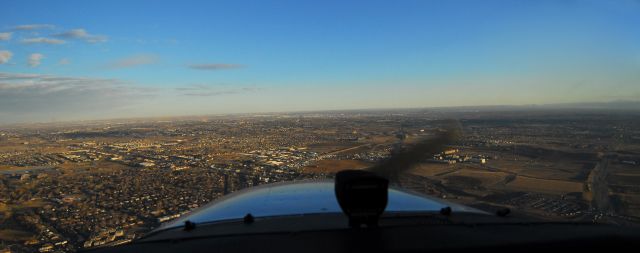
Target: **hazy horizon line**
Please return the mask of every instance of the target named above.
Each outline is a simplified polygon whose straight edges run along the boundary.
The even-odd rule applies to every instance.
[[[143,116],[99,118],[76,120],[60,120],[24,122],[0,123],[0,127],[16,127],[24,125],[39,125],[56,124],[89,123],[107,121],[126,121],[139,120],[162,119],[172,119],[202,117],[239,116],[254,116],[264,114],[299,114],[316,113],[339,112],[374,111],[395,111],[418,110],[433,109],[431,110],[462,109],[483,109],[487,110],[496,109],[545,109],[549,110],[560,109],[601,110],[628,111],[640,111],[640,100],[617,100],[606,102],[576,102],[560,103],[538,104],[506,104],[484,105],[437,106],[409,107],[352,108],[336,109],[301,110],[281,111],[255,112],[219,113],[203,114],[166,115],[160,116]]]

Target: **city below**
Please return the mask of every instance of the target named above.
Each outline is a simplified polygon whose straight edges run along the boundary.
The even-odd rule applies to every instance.
[[[629,110],[526,108],[488,108],[367,110],[187,117],[109,120],[0,126],[0,252],[74,252],[80,249],[118,245],[129,242],[160,226],[229,193],[257,185],[286,181],[331,179],[337,171],[370,167],[387,158],[397,149],[447,130],[453,119],[461,129],[462,135],[438,154],[423,157],[420,163],[403,174],[393,184],[402,188],[491,212],[507,206],[513,215],[551,221],[579,221],[636,226],[640,220],[640,111]]]

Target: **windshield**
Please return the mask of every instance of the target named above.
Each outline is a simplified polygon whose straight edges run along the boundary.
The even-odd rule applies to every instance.
[[[336,172],[349,169],[379,170],[392,184],[391,196],[414,192],[416,211],[426,198],[439,208],[442,200],[461,209],[493,213],[504,208],[541,221],[574,221],[634,226],[640,223],[640,2],[631,0],[609,1],[275,1],[8,1],[0,9],[0,249],[22,252],[73,251],[127,243],[169,223],[180,222],[200,208],[214,203],[255,204],[222,197],[243,189],[281,182],[331,182]],[[294,184],[277,188],[296,202],[295,207],[273,215],[304,213],[326,203],[326,211],[339,211],[329,183],[307,195]],[[282,206],[264,202],[265,216]],[[427,144],[419,155],[402,152]],[[246,213],[234,213],[218,217],[241,218]],[[243,197],[262,196],[259,188]],[[392,196],[388,207],[397,207]]]

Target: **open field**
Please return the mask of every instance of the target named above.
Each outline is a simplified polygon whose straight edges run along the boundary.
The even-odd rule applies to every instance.
[[[330,143],[326,143],[309,145],[308,148],[309,151],[318,152],[316,153],[323,154],[333,152],[350,148],[362,145],[361,143],[354,143],[332,142]]]
[[[10,171],[15,171],[24,170],[27,168],[25,167],[14,166],[8,165],[0,165],[0,171],[5,171],[9,172]]]
[[[635,193],[640,195],[640,166],[629,165],[621,164],[608,164],[608,181],[611,188],[613,192],[626,193]]]
[[[94,162],[74,163],[65,163],[58,166],[63,169],[63,172],[68,173],[77,173],[83,171],[82,169],[87,169],[87,171],[99,173],[102,172],[111,172],[115,170],[120,170],[130,168],[129,166],[116,162],[104,160]]]
[[[565,194],[575,192],[582,192],[584,185],[583,183],[574,182],[557,180],[541,179],[518,176],[516,179],[506,185],[506,188],[515,191],[520,191],[535,192],[555,194]]]
[[[17,211],[27,208],[39,208],[44,206],[50,202],[45,201],[41,199],[33,199],[31,200],[26,201],[16,204],[11,204],[1,203],[0,201],[0,212],[4,212]]]
[[[7,241],[26,241],[31,239],[33,235],[31,233],[19,230],[9,229],[0,229],[0,240]]]
[[[476,170],[466,169],[461,169],[446,175],[445,178],[456,177],[456,176],[461,177],[473,178],[477,180],[482,186],[488,188],[503,181],[508,174],[507,173]]]
[[[504,190],[504,184],[513,179],[513,174],[495,171],[480,170],[468,167],[466,169],[462,169],[439,177],[445,185],[451,188],[460,190],[478,197],[483,197]]]
[[[524,191],[558,194],[564,194],[572,192],[583,192],[583,182],[575,181],[570,179],[571,174],[560,172],[542,168],[534,169],[513,169],[518,166],[516,161],[509,162],[512,169],[503,169],[495,165],[494,161],[490,161],[489,166],[485,167],[456,164],[455,165],[430,163],[422,164],[409,171],[413,174],[432,178],[442,180],[445,184],[462,189],[482,187],[488,189],[501,190]],[[498,171],[490,168],[500,168]],[[565,175],[561,178],[559,175]],[[555,176],[547,176],[549,174]],[[506,164],[502,162],[499,164]]]
[[[490,167],[530,177],[559,180],[567,180],[584,181],[587,177],[589,171],[596,165],[589,163],[556,161],[526,160],[492,160],[489,164]]]
[[[372,164],[366,162],[355,160],[319,160],[316,164],[305,167],[302,171],[309,173],[333,173],[338,172],[343,170],[354,169],[361,169],[366,168],[371,166]]]
[[[608,176],[608,180],[613,184],[621,186],[636,186],[640,185],[640,175],[636,174],[613,174]]]
[[[372,145],[368,144],[362,144],[360,145],[359,145],[343,149],[341,149],[327,153],[327,154],[338,155],[347,155],[360,153],[365,152],[371,149]]]
[[[368,138],[367,139],[367,140],[373,143],[378,144],[391,143],[397,141],[397,138],[394,136],[372,136]]]
[[[450,173],[458,169],[459,167],[458,165],[454,165],[434,163],[422,163],[409,170],[409,173],[421,176],[431,177],[443,174]]]
[[[35,137],[25,137],[21,138],[11,138],[5,139],[0,141],[0,153],[7,152],[22,152],[32,150],[37,150],[41,153],[56,152],[63,152],[67,150],[63,145],[56,143],[51,143],[43,139]]]

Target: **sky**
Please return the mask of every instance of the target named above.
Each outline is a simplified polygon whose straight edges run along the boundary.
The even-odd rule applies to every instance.
[[[640,1],[628,0],[430,1],[259,1],[54,1],[4,0],[0,9],[0,124],[10,123],[213,114],[380,108],[404,108],[485,105],[514,105],[622,101],[637,101],[640,97]]]

